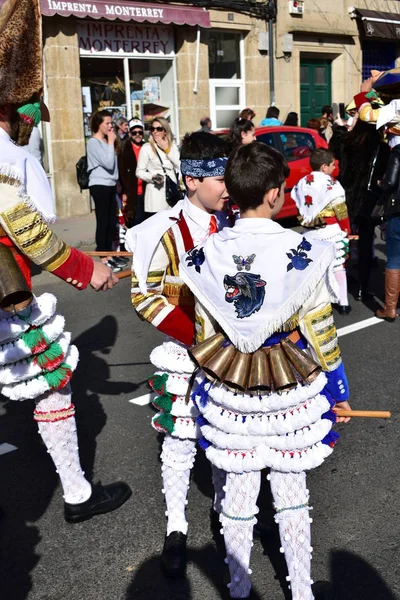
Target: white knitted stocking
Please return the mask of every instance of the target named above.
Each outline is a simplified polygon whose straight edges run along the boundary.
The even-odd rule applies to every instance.
[[[339,293],[340,305],[349,305],[348,299],[347,286],[347,277],[345,269],[341,269],[333,272],[339,288]]]
[[[45,393],[36,399],[36,408],[33,415],[38,424],[39,432],[55,465],[60,478],[64,493],[64,499],[67,503],[74,504],[82,503],[90,497],[92,490],[91,485],[85,478],[80,463],[78,442],[76,430],[76,422],[74,416],[74,408],[71,402],[71,390],[69,384],[62,389]]]
[[[229,585],[231,598],[249,598],[251,586],[250,576],[251,572],[249,568],[253,534],[253,527],[256,522],[255,515],[259,512],[256,503],[260,489],[261,475],[259,471],[239,474],[233,473],[227,474],[225,499],[221,502],[223,507],[220,519],[222,524],[228,564],[232,581]]]
[[[269,477],[275,508],[277,512],[275,519],[279,525],[280,537],[288,569],[292,600],[312,600],[313,596],[311,588],[312,582],[310,577],[311,561],[311,544],[309,510],[308,506],[309,492],[306,487],[306,472],[294,473],[284,473],[272,470]]]
[[[174,531],[179,531],[187,535],[188,525],[185,515],[185,511],[190,479],[190,471],[193,465],[196,452],[196,440],[182,439],[176,438],[167,434],[163,442],[161,458],[162,462],[163,492],[165,495],[167,523],[167,535]]]
[[[212,480],[214,488],[214,494],[213,507],[216,512],[220,515],[222,508],[222,502],[225,497],[225,490],[223,489],[226,483],[226,479],[227,473],[221,469],[212,464]]]

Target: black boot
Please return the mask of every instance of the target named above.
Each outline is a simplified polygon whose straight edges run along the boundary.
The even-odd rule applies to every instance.
[[[66,521],[70,523],[75,523],[87,520],[97,515],[113,511],[123,505],[129,498],[132,494],[130,487],[124,482],[118,482],[103,486],[99,483],[92,486],[92,493],[88,500],[79,504],[74,504],[64,503],[64,516]]]
[[[351,307],[348,305],[343,305],[338,304],[336,307],[338,314],[343,315],[348,315],[351,311]]]
[[[169,534],[165,539],[163,550],[161,556],[161,566],[165,575],[171,578],[179,578],[184,576],[186,568],[186,548],[187,536],[181,532],[175,531]]]

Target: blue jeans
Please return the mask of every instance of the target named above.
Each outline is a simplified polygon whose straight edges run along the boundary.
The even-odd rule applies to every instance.
[[[387,222],[386,233],[386,245],[387,259],[386,268],[394,270],[400,270],[400,216],[394,216],[389,218]]]

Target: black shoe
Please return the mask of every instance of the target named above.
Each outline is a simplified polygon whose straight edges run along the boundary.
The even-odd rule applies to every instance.
[[[113,258],[113,262],[114,262],[121,266],[121,267],[125,267],[129,262],[129,258],[127,257],[122,257],[114,256]]]
[[[113,272],[116,273],[122,270],[122,265],[117,262],[113,259],[109,259],[105,264],[109,267],[110,267]]]
[[[366,303],[364,302],[371,302],[374,298],[373,294],[372,294],[365,290],[363,290],[360,288],[357,293],[354,300]]]
[[[181,532],[175,531],[166,536],[163,549],[161,556],[161,566],[165,575],[171,578],[179,578],[184,576],[186,568],[186,548],[187,536]]]
[[[335,600],[336,596],[335,591],[333,586],[330,582],[326,581],[316,581],[312,586],[312,591],[314,596],[314,600]]]
[[[74,504],[64,503],[64,516],[66,521],[70,523],[75,523],[87,520],[96,515],[110,512],[115,510],[124,504],[132,494],[130,487],[124,482],[118,482],[103,486],[99,483],[92,486],[92,493],[88,500],[79,504]]]
[[[341,315],[348,315],[351,311],[351,307],[348,305],[337,305],[337,312]]]

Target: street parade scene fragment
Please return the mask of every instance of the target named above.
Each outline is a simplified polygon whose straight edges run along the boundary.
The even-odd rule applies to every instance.
[[[0,598],[6,600],[229,600],[395,600],[400,597],[399,549],[398,372],[398,306],[400,291],[400,88],[399,1],[362,3],[356,8],[335,2],[226,0],[179,2],[0,0]]]

